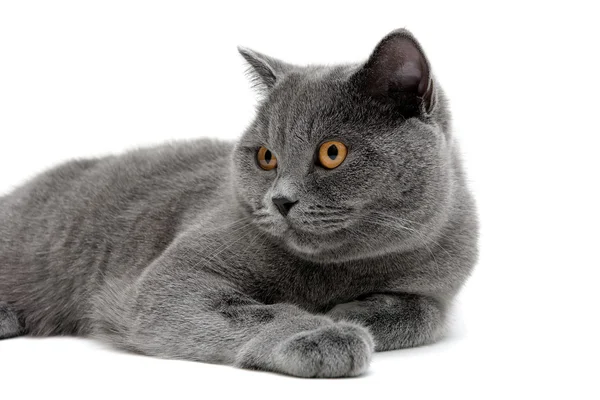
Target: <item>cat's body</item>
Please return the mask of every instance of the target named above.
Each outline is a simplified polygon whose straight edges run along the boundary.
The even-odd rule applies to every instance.
[[[164,357],[226,363],[305,376],[347,376],[364,372],[373,349],[386,350],[432,343],[443,335],[449,304],[469,274],[476,258],[477,227],[472,201],[464,183],[456,145],[450,135],[448,118],[441,89],[419,85],[419,102],[403,97],[395,106],[370,100],[377,87],[369,86],[369,97],[357,99],[360,66],[337,68],[313,67],[303,70],[242,50],[269,92],[257,118],[238,144],[201,140],[133,151],[120,156],[71,162],[55,168],[0,199],[0,338],[25,333],[36,335],[71,334],[94,336],[128,350]],[[331,136],[347,142],[348,158],[334,170],[314,166],[314,148]],[[257,146],[266,145],[277,155],[277,169],[263,172],[255,162]],[[418,48],[405,30],[385,38],[378,51],[395,38]],[[293,199],[284,213],[270,202],[280,197]],[[398,139],[392,146],[389,135],[393,130]]]
[[[26,317],[28,331],[35,335],[64,334],[91,334],[92,328],[89,318],[93,297],[106,279],[122,279],[128,275],[134,280],[153,259],[158,256],[183,228],[186,220],[204,214],[227,219],[231,214],[219,213],[218,207],[228,204],[218,195],[226,196],[223,185],[227,185],[229,156],[233,144],[200,140],[192,142],[134,151],[121,156],[69,162],[44,173],[16,191],[0,200],[0,230],[2,239],[0,292],[4,302],[13,303]]]

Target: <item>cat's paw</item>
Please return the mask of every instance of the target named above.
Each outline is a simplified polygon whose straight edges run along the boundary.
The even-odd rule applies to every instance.
[[[357,376],[364,373],[367,369],[374,351],[374,341],[367,329],[357,324],[342,322],[321,327],[317,329],[298,333],[283,342],[275,348],[274,361],[280,371],[294,376],[305,377],[332,378]]]
[[[11,337],[18,336],[22,330],[17,313],[11,308],[7,305],[3,303],[0,303],[0,339],[10,338]]]
[[[326,315],[336,321],[346,320],[349,321],[364,321],[364,317],[372,315],[374,310],[379,310],[384,306],[392,306],[392,303],[390,303],[391,297],[384,294],[372,294],[367,299],[351,301],[352,302],[338,304],[326,313]]]
[[[356,314],[367,309],[365,302],[359,301],[351,301],[353,302],[339,304],[337,305],[329,311],[328,311],[326,315],[336,321],[347,320],[351,320],[351,317]]]

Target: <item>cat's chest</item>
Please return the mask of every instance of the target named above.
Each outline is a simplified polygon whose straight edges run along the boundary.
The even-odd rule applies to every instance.
[[[279,257],[271,259],[261,266],[257,279],[253,286],[253,292],[264,301],[269,303],[284,302],[295,304],[314,312],[325,312],[336,304],[354,300],[362,295],[385,290],[393,279],[393,274],[376,264],[370,265],[363,263],[329,264],[317,264],[299,260],[293,257]]]

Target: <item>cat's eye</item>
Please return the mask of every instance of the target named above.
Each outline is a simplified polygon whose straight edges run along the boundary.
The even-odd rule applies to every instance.
[[[342,143],[338,141],[329,141],[322,144],[319,149],[318,156],[319,161],[320,165],[327,169],[333,169],[339,166],[345,159],[347,155],[347,147]]]
[[[271,170],[277,167],[277,160],[274,154],[270,150],[263,146],[258,149],[257,155],[257,161],[260,167],[264,170]]]

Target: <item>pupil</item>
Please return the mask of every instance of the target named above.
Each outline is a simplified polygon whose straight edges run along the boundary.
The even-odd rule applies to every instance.
[[[331,160],[335,160],[337,157],[338,153],[338,149],[336,145],[332,145],[328,148],[327,153],[327,154]]]
[[[264,155],[265,160],[267,164],[269,164],[271,163],[272,155],[270,151],[268,150],[267,150]]]

